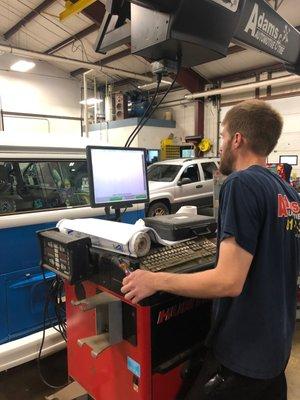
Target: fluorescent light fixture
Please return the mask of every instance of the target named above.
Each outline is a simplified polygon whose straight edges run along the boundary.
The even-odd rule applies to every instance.
[[[79,103],[85,105],[86,103],[89,107],[90,106],[101,103],[102,102],[104,101],[101,99],[92,98],[88,98],[88,99],[80,101]]]
[[[153,89],[157,87],[157,82],[156,81],[146,84],[138,86],[139,89],[146,90]],[[163,80],[162,78],[160,86],[169,85],[171,85],[172,82],[168,80]]]
[[[25,72],[29,71],[30,70],[35,67],[36,64],[33,62],[23,60],[19,60],[19,61],[11,65],[10,68],[12,71]]]

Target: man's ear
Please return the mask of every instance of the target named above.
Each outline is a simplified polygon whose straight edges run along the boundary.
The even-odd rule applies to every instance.
[[[243,136],[240,132],[236,132],[233,139],[233,144],[234,148],[238,148],[242,145],[243,141]]]

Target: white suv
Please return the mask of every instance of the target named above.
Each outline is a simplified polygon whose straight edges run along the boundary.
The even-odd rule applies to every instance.
[[[159,162],[153,164],[148,167],[148,176],[150,196],[150,202],[146,209],[147,216],[151,216],[168,214],[176,212],[182,205],[196,205],[199,213],[201,208],[208,207],[213,207],[213,172],[218,169],[218,158],[191,158],[189,159],[176,159]]]

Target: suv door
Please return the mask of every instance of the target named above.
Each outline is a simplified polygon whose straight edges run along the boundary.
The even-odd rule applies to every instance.
[[[198,205],[199,192],[201,184],[200,179],[201,179],[200,174],[199,168],[197,163],[189,165],[185,167],[179,178],[175,183],[174,192],[174,211],[178,210],[182,205]],[[190,183],[183,183],[181,186],[180,183],[185,178],[190,179]]]
[[[201,181],[202,187],[200,190],[201,195],[201,199],[200,206],[205,207],[213,207],[213,175],[214,173],[218,168],[217,164],[213,161],[202,161],[199,163],[199,167],[201,176]]]

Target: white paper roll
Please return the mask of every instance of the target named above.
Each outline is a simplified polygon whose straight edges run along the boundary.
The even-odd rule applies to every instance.
[[[88,235],[91,239],[93,245],[97,247],[124,254],[128,254],[137,257],[145,256],[149,251],[151,247],[151,239],[148,233],[149,229],[144,226],[128,224],[124,223],[97,219],[74,219],[76,220],[63,219],[57,223],[57,226],[62,233],[71,234],[77,237],[80,237]]]
[[[138,257],[141,257],[145,255],[149,252],[151,245],[151,240],[147,232],[136,232],[131,238],[129,242],[129,249],[130,253],[134,254]]]
[[[195,206],[183,206],[175,213],[178,214],[182,214],[197,215],[197,207]]]

